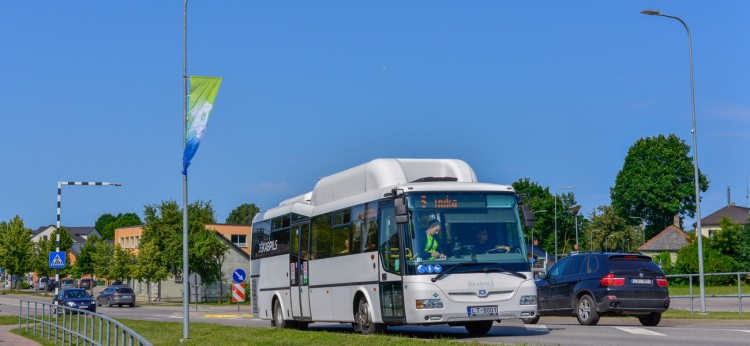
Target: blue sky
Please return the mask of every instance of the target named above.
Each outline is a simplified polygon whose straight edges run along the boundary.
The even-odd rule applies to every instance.
[[[711,182],[701,204],[704,217],[727,203],[727,186],[736,204],[746,206],[747,176],[750,169],[750,45],[750,3],[743,1],[471,1],[190,1],[188,13],[188,74],[224,77],[206,135],[189,169],[189,199],[212,200],[219,223],[241,203],[255,203],[264,210],[287,198],[311,190],[318,178],[381,157],[460,158],[472,165],[481,181],[509,184],[525,176],[554,191],[570,184],[585,213],[610,202],[609,193],[629,147],[640,138],[673,133],[692,146],[688,48],[685,30],[676,20],[639,14],[642,9],[654,9],[683,18],[692,29],[699,165]],[[3,134],[0,138],[0,221],[20,215],[30,229],[55,223],[57,181],[105,181],[123,183],[122,187],[63,186],[61,223],[72,226],[92,225],[102,213],[143,212],[144,205],[169,200],[182,201],[182,1],[108,1],[7,1],[0,3],[0,55]]]

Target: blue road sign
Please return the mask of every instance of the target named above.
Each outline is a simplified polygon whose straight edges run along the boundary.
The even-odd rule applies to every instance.
[[[49,255],[49,268],[56,269],[62,269],[66,267],[66,259],[65,252],[50,252]]]
[[[237,268],[233,273],[233,280],[237,283],[243,283],[246,277],[246,274],[244,270]]]

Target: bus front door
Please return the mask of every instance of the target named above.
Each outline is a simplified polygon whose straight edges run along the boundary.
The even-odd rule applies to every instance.
[[[311,319],[309,292],[308,266],[309,254],[310,226],[309,222],[292,226],[292,249],[290,259],[290,273],[292,316],[296,319]]]

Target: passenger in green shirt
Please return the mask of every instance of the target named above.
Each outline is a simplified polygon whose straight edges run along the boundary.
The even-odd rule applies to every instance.
[[[438,243],[437,235],[441,229],[441,225],[438,220],[434,220],[430,222],[430,223],[426,231],[426,240],[425,247],[423,252],[425,257],[430,260],[439,259],[444,259],[448,257],[444,254],[443,254],[439,244]]]

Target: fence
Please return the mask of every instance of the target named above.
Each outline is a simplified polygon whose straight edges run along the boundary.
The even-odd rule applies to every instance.
[[[55,344],[68,345],[136,345],[151,346],[151,343],[135,332],[117,321],[100,314],[64,306],[34,301],[21,300],[19,308],[19,328]]]
[[[737,294],[719,294],[703,295],[709,297],[737,298],[738,304],[737,303],[739,315],[742,316],[743,311],[742,300],[743,298],[750,297],[750,295],[742,293],[742,278],[750,275],[750,272],[734,272],[730,273],[704,273],[704,276],[736,276],[737,290]],[[699,278],[699,274],[675,274],[671,275],[665,275],[669,278],[687,277],[689,284],[689,295],[675,296],[670,295],[670,298],[675,299],[689,299],[690,305],[689,303],[691,315],[694,313],[694,301],[696,298],[700,298],[700,292],[698,292],[698,296],[694,295],[693,284],[693,280]]]

